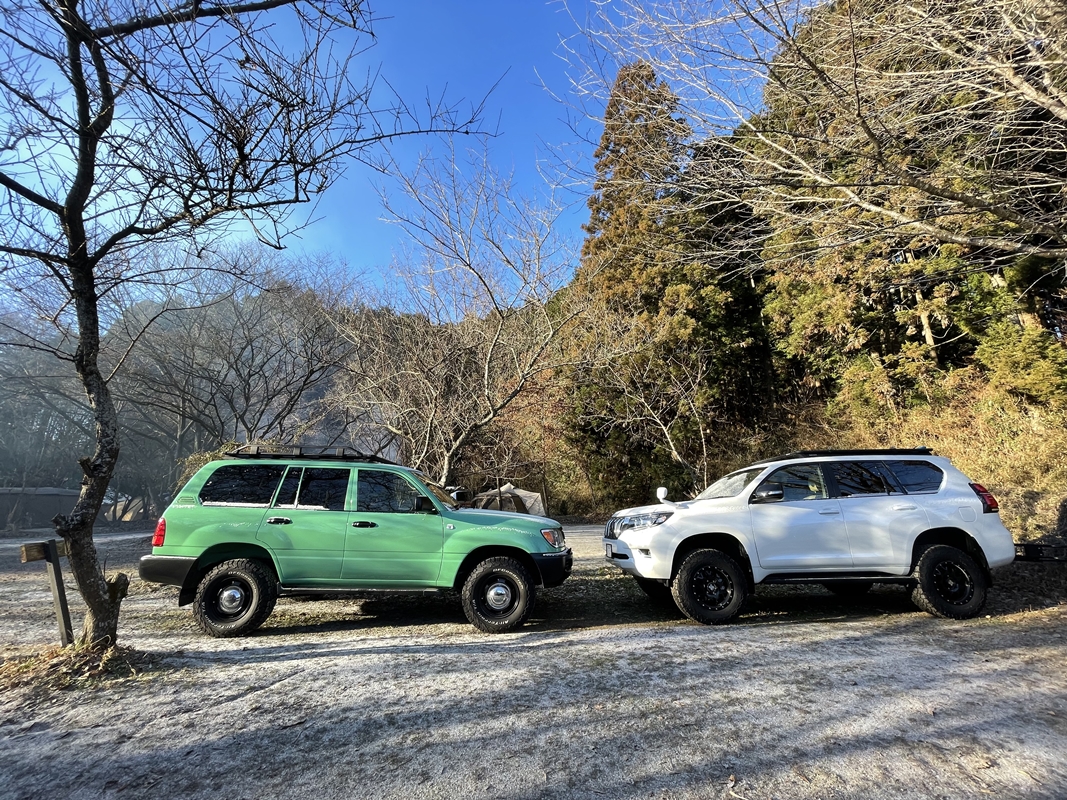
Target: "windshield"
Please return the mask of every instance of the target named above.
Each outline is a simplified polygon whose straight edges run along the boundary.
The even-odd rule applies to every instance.
[[[457,507],[455,499],[441,487],[431,482],[424,476],[420,474],[412,472],[412,476],[450,510],[455,510]]]
[[[749,468],[725,476],[716,481],[709,486],[694,499],[698,500],[735,497],[762,472],[764,468]]]

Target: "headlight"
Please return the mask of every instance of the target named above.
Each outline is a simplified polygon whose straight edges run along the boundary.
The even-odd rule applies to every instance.
[[[558,528],[551,528],[549,529],[543,529],[540,531],[545,540],[552,546],[558,548],[564,546],[565,542],[565,538],[562,529]]]
[[[672,516],[673,512],[655,512],[650,513],[631,515],[618,518],[613,527],[615,534],[618,535],[630,530],[645,528],[660,525]]]

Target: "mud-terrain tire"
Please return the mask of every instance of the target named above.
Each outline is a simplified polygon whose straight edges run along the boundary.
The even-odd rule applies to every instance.
[[[194,617],[198,625],[205,633],[218,638],[236,637],[250,633],[262,625],[274,609],[278,595],[278,582],[271,569],[259,561],[248,559],[235,559],[218,564],[206,573],[197,587],[193,607]]]
[[[986,601],[988,582],[986,574],[971,556],[958,548],[946,545],[934,545],[925,550],[920,557],[915,570],[917,584],[912,593],[912,602],[921,609],[937,617],[956,619],[966,619],[976,616],[982,609]]]
[[[730,621],[740,613],[748,592],[747,580],[744,572],[735,560],[723,552],[712,549],[695,550],[685,558],[672,584],[673,597],[680,611],[694,621],[704,624],[720,624]]]
[[[874,581],[867,581],[857,580],[855,581],[836,581],[823,583],[822,586],[834,595],[844,598],[858,598],[868,593],[874,585]]]
[[[533,610],[536,596],[536,590],[525,567],[515,559],[508,557],[492,557],[480,562],[465,580],[461,593],[461,603],[467,619],[479,630],[489,633],[499,633],[511,631],[524,624]]]

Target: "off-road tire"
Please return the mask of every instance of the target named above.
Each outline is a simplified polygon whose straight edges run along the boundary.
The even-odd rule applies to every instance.
[[[523,625],[532,613],[536,597],[536,589],[525,567],[515,559],[508,557],[492,557],[480,562],[465,580],[461,593],[461,603],[467,619],[479,630],[489,633],[499,633],[511,631]]]
[[[858,580],[854,581],[841,581],[827,582],[822,584],[823,587],[834,595],[844,598],[858,598],[868,593],[874,585],[874,581],[867,581]]]
[[[741,566],[727,554],[713,549],[695,550],[685,558],[672,584],[672,591],[675,602],[683,614],[694,621],[704,624],[720,624],[728,622],[739,614],[748,594],[747,579]]]
[[[218,564],[207,572],[198,585],[193,606],[194,617],[201,630],[214,637],[225,638],[246,635],[262,625],[274,609],[278,595],[278,582],[272,570],[261,562],[250,559],[235,559]]]
[[[984,606],[989,583],[986,574],[972,557],[958,548],[946,545],[936,545],[928,548],[921,554],[915,569],[917,584],[912,593],[912,602],[921,609],[937,617],[956,619],[966,619],[976,616]]]

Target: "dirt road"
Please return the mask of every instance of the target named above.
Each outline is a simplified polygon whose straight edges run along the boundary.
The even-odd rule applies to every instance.
[[[0,695],[0,798],[11,798],[447,798],[893,798],[1067,798],[1067,566],[1015,565],[1000,575],[985,617],[965,622],[939,621],[914,609],[901,589],[887,587],[848,605],[817,588],[762,591],[735,625],[699,627],[648,603],[635,585],[603,564],[597,528],[568,531],[577,556],[575,574],[563,587],[542,593],[533,622],[517,633],[489,637],[466,624],[456,598],[434,596],[283,602],[261,632],[243,640],[212,640],[195,632],[188,610],[175,607],[176,590],[133,582],[122,620],[123,643],[158,655],[156,667],[143,675],[87,689],[40,695],[20,688]],[[29,652],[55,639],[55,622],[42,564],[19,565],[16,551],[0,541],[0,643],[6,656]],[[133,570],[137,556],[148,551],[148,536],[100,541],[110,569]]]

